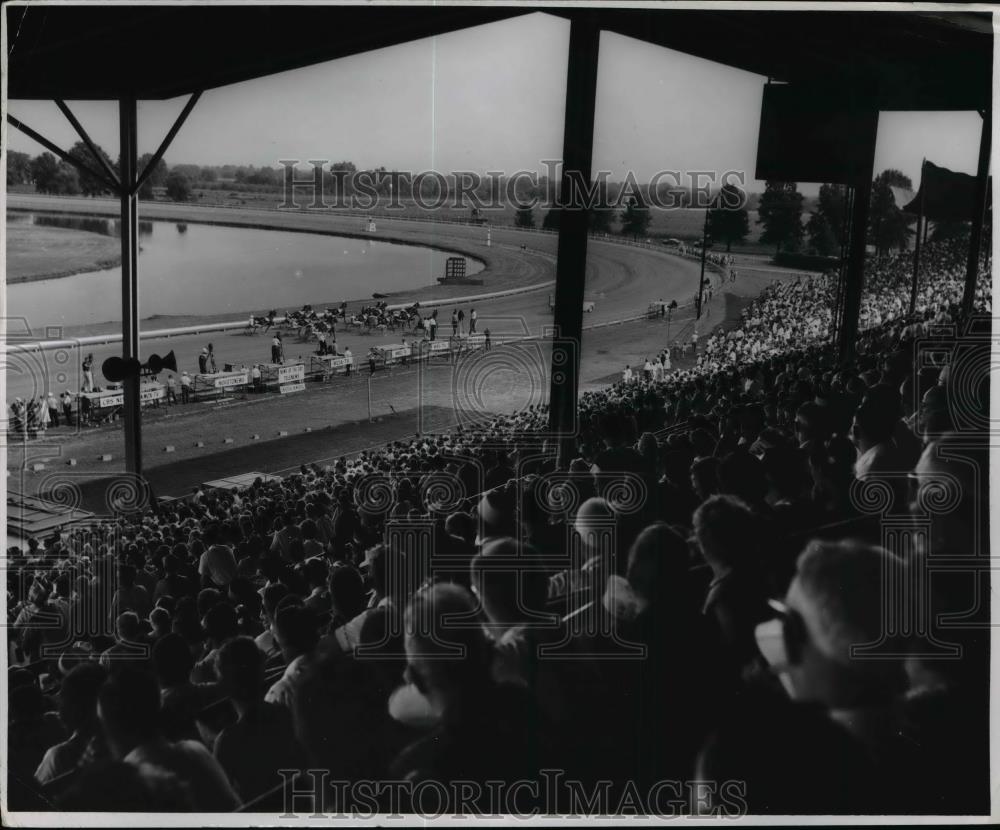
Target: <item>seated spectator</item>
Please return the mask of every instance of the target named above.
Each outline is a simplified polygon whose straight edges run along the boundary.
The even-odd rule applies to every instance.
[[[440,583],[417,593],[405,615],[407,677],[428,701],[438,723],[432,732],[404,749],[394,762],[390,775],[415,782],[433,780],[445,785],[458,779],[483,784],[489,780],[538,780],[540,766],[545,763],[543,737],[538,731],[528,696],[516,687],[496,683],[491,676],[492,650],[483,629],[453,623],[456,618],[472,619],[476,608],[469,593],[457,586]],[[511,808],[527,808],[528,804],[510,804]]]
[[[315,521],[311,519],[306,519],[299,527],[299,531],[303,546],[304,555],[307,560],[314,557],[323,557],[326,553],[323,545],[319,538],[319,529]]]
[[[70,736],[65,740],[48,748],[35,773],[35,779],[43,785],[76,768],[89,750],[94,751],[90,745],[98,735],[97,704],[98,694],[107,677],[107,672],[98,664],[90,662],[76,665],[63,680],[60,691],[58,705],[60,720]]]
[[[507,645],[516,652],[518,639],[529,628],[556,628],[557,619],[553,615],[545,613],[548,590],[548,579],[544,572],[533,566],[533,560],[538,561],[538,554],[509,538],[495,540],[484,546],[481,553],[471,563],[471,584],[473,594],[479,598],[487,620],[486,629],[491,639],[501,648]]]
[[[590,499],[582,504],[577,512],[574,527],[579,546],[574,557],[578,560],[569,568],[552,575],[549,584],[549,600],[561,599],[578,592],[596,591],[602,589],[607,576],[624,564],[615,562],[618,548],[622,538],[619,518],[605,499],[599,497]]]
[[[736,497],[750,507],[760,516],[770,516],[770,509],[765,500],[767,489],[767,483],[764,465],[760,459],[741,448],[727,454],[721,459],[718,470],[719,493]]]
[[[330,576],[329,567],[324,559],[314,557],[305,561],[302,567],[307,587],[310,593],[304,598],[304,605],[308,608],[320,619],[328,619],[331,612],[331,600],[327,583]]]
[[[794,430],[800,447],[804,447],[809,442],[826,440],[829,436],[829,417],[826,408],[814,401],[807,401],[800,405],[795,414]]]
[[[228,776],[233,788],[243,801],[251,801],[281,783],[280,769],[306,770],[308,764],[304,751],[296,739],[291,713],[284,707],[263,701],[264,657],[253,641],[246,637],[239,637],[228,641],[220,649],[217,661],[221,691],[229,697],[237,711],[237,721],[220,732],[214,743],[214,755]]]
[[[857,457],[856,449],[846,437],[834,436],[825,441],[809,443],[808,450],[808,466],[812,480],[811,501],[819,523],[837,522],[856,515],[857,509],[851,497],[851,487],[854,481],[854,468]]]
[[[196,606],[199,619],[203,621],[211,609],[216,605],[223,601],[224,594],[220,590],[210,587],[201,589],[198,593],[196,599]]]
[[[274,626],[274,618],[278,604],[283,598],[289,594],[289,590],[287,586],[279,581],[264,587],[262,594],[262,614],[265,625],[264,631],[255,638],[255,643],[267,657],[279,651],[278,647],[274,640],[273,630]]]
[[[192,594],[195,589],[187,577],[180,573],[180,559],[173,552],[164,557],[163,563],[164,575],[157,583],[153,595],[153,600],[157,601],[163,596],[170,596],[176,599]]]
[[[115,622],[116,638],[115,644],[102,653],[100,660],[100,664],[109,671],[118,671],[123,665],[141,663],[145,661],[149,655],[148,645],[143,641],[139,616],[134,612],[128,611],[119,615]]]
[[[265,701],[285,707],[295,716],[298,692],[305,676],[314,663],[316,647],[319,639],[316,618],[312,611],[302,606],[289,605],[278,610],[275,620],[274,635],[287,667],[281,678],[272,685],[265,695]]]
[[[733,496],[718,495],[710,498],[699,507],[694,516],[694,531],[698,546],[713,574],[702,612],[714,621],[734,659],[742,665],[756,658],[757,652],[754,640],[754,626],[767,616],[767,585],[764,570],[766,565],[761,556],[762,536],[760,522],[747,505]]]
[[[269,549],[271,553],[276,553],[286,560],[291,560],[291,544],[293,540],[300,538],[299,529],[294,522],[294,513],[290,516],[280,516],[275,518],[274,525],[274,531],[271,544]]]
[[[813,541],[798,559],[796,572],[783,603],[772,603],[776,618],[759,625],[755,634],[762,653],[794,701],[820,703],[833,721],[839,723],[863,745],[884,779],[878,807],[880,812],[895,812],[906,800],[900,798],[905,787],[904,749],[899,739],[893,703],[906,684],[902,661],[897,657],[901,645],[886,633],[884,599],[890,585],[901,585],[901,562],[882,549],[849,541],[836,543]]]
[[[698,457],[692,464],[690,470],[690,484],[699,501],[704,501],[718,492],[718,475],[719,459],[711,455]]]
[[[509,537],[514,535],[516,530],[514,504],[511,496],[507,491],[491,490],[483,495],[477,506],[475,518],[478,524],[478,532],[474,543],[480,547],[492,539]]]
[[[104,685],[99,694],[98,714],[112,758],[136,767],[146,782],[163,772],[171,774],[190,789],[192,803],[196,810],[206,812],[230,812],[240,805],[240,800],[233,791],[223,770],[202,744],[193,740],[168,741],[159,728],[160,698],[155,681],[147,674],[131,670],[122,672]]]
[[[193,683],[190,678],[194,662],[189,646],[179,634],[171,633],[162,638],[153,646],[151,665],[160,693],[160,716],[163,733],[169,740],[200,739],[200,734],[196,722],[199,713],[219,697],[218,687],[214,684]]]
[[[66,740],[69,736],[58,715],[51,710],[51,702],[43,695],[34,677],[27,677],[27,681],[10,687],[8,699],[8,719],[7,740],[8,766],[5,771],[8,777],[8,785],[16,781],[23,787],[31,789],[34,779],[34,774],[39,767],[47,750]]]
[[[233,551],[231,547],[222,543],[222,534],[218,525],[212,524],[205,530],[205,539],[206,549],[199,560],[198,571],[203,587],[212,587],[225,590],[237,574],[237,565]]]
[[[157,641],[171,632],[172,622],[172,618],[170,612],[164,607],[157,606],[150,612],[149,619],[151,630],[146,639],[151,647]]]
[[[118,576],[119,586],[113,597],[110,610],[110,619],[115,620],[122,613],[126,611],[133,611],[141,620],[149,614],[151,603],[148,593],[144,587],[136,583],[136,569],[130,565],[123,565],[118,568]]]
[[[898,416],[893,410],[885,407],[877,401],[872,400],[863,403],[856,410],[851,430],[851,439],[858,451],[858,456],[855,466],[855,477],[860,481],[883,478],[895,492],[900,490],[899,480],[905,481],[905,475],[913,468],[913,460],[907,458],[893,439],[896,423]],[[897,502],[903,504],[903,493],[897,492]]]
[[[342,651],[349,652],[358,644],[368,602],[362,577],[356,568],[348,564],[333,567],[329,575],[330,621],[329,628]]]
[[[205,615],[204,624],[207,652],[194,666],[191,672],[191,680],[195,683],[212,683],[218,680],[217,660],[219,651],[223,645],[238,636],[238,619],[234,608],[227,602],[222,601],[212,606]]]

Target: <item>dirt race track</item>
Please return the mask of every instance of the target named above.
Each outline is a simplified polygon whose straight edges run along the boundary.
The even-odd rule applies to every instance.
[[[307,384],[305,393],[244,395],[220,404],[201,403],[144,410],[144,467],[156,495],[177,495],[210,478],[250,471],[273,472],[363,449],[420,431],[431,432],[548,400],[548,344],[531,341],[475,354],[458,362],[380,371],[369,381],[367,366],[357,377]],[[697,285],[700,264],[653,249],[593,240],[588,253],[586,296],[596,307],[586,317],[581,359],[581,385],[600,384],[668,343],[665,321],[618,322],[644,313],[649,303],[661,298],[687,304]],[[479,315],[479,331],[489,327],[494,338],[542,334],[552,321],[548,300],[555,274],[556,236],[494,227],[488,248],[483,227],[379,219],[377,238],[457,250],[485,261],[484,286],[428,287],[393,296],[390,302],[451,298],[516,287],[546,286],[534,291],[474,303]],[[29,443],[8,435],[9,488],[41,495],[53,489],[55,478],[93,485],[123,470],[120,424],[82,429],[62,426]],[[107,356],[121,353],[119,344],[6,356],[7,399],[80,388],[80,362],[86,352],[94,352],[96,370]],[[142,217],[215,222],[318,233],[359,235],[361,218],[273,211],[248,211],[160,203],[140,206]],[[212,341],[219,365],[268,361],[270,337],[231,331],[142,340],[142,356],[174,350],[180,368],[197,371],[197,353]],[[737,318],[741,306],[780,274],[754,270],[733,283],[714,281],[715,296],[701,325],[702,338],[710,327]],[[11,196],[12,206],[66,212],[115,212],[113,201]],[[337,331],[338,349],[349,345],[360,363],[371,344],[398,342],[400,334],[360,335]],[[45,321],[27,321],[30,333],[9,322],[8,341],[44,339]],[[286,361],[301,356],[307,362],[316,344],[297,341],[294,332],[284,333]],[[691,336],[691,310],[680,308],[672,321],[669,339]],[[193,316],[143,321],[143,330],[196,324],[210,319]],[[63,337],[117,331],[114,324],[62,332]],[[450,333],[450,305],[441,307],[441,334]],[[102,498],[93,491],[84,506],[99,509]],[[316,298],[315,308],[336,298]],[[110,463],[97,460],[105,452],[112,455]],[[40,462],[46,469],[32,473],[31,466]],[[370,425],[369,413],[382,421]]]

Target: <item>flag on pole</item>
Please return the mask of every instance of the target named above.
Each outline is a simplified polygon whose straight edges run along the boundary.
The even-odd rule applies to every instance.
[[[920,214],[933,221],[971,221],[977,209],[976,200],[976,177],[968,174],[958,173],[936,165],[928,161],[924,161],[921,173],[920,187],[915,197],[901,208],[905,213]]]

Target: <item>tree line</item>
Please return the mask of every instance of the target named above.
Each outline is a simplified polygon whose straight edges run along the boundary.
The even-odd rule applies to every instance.
[[[777,251],[804,252],[826,256],[838,256],[847,239],[849,211],[847,186],[835,184],[821,184],[816,205],[803,225],[803,198],[794,183],[767,182],[758,206],[758,221],[763,227],[761,243],[775,245]],[[866,243],[873,247],[877,255],[883,256],[894,250],[907,251],[914,236],[914,217],[902,210],[904,206],[897,204],[893,188],[913,191],[913,181],[898,169],[890,168],[877,175],[873,181],[866,236]],[[929,237],[935,241],[968,235],[969,222],[935,222]]]
[[[22,152],[8,151],[6,176],[7,186],[33,185],[36,192],[57,195],[77,195],[92,196],[115,195],[102,179],[65,161],[46,151],[34,157]],[[153,199],[155,187],[165,187],[168,198],[174,201],[186,201],[192,198],[192,179],[179,166],[172,169],[160,158],[140,188],[138,195],[143,199]],[[87,146],[79,140],[67,153],[93,171],[103,171],[104,167]],[[105,164],[118,174],[120,170],[120,158],[113,162],[106,152],[97,145],[98,151]],[[146,152],[138,160],[138,170],[142,173],[152,160],[152,154]]]
[[[795,183],[767,181],[763,195],[747,194],[736,185],[726,184],[716,195],[705,222],[708,246],[725,245],[727,251],[750,236],[749,210],[756,204],[761,243],[775,246],[775,252],[802,252],[824,256],[838,256],[847,236],[848,188],[837,184],[822,184],[815,205],[803,223],[804,200]],[[163,188],[171,201],[186,201],[199,197],[195,190],[240,187],[274,191],[282,187],[285,171],[279,168],[232,164],[212,166],[181,164],[169,166],[161,158],[138,192],[141,199],[154,199],[154,188]],[[112,195],[105,182],[46,151],[34,157],[22,152],[7,151],[7,186],[33,186],[38,193],[91,196]],[[912,189],[912,181],[898,169],[887,169],[874,178],[866,240],[880,254],[907,249],[913,235],[912,220],[896,203],[892,188]],[[595,233],[613,233],[616,220],[619,234],[636,238],[647,236],[651,216],[648,204],[653,194],[639,185],[623,200],[623,183],[602,182],[602,205],[588,210],[589,229]],[[331,194],[341,189],[350,192],[354,175],[368,172],[373,189],[381,196],[391,195],[392,184],[385,167],[360,171],[351,161],[339,161],[323,171],[324,187]],[[512,196],[520,203],[542,203],[550,194],[549,181],[543,176],[534,183],[524,177],[514,183]],[[419,195],[427,199],[439,195],[442,184],[450,191],[460,186],[454,174],[437,179],[429,177],[418,184]],[[68,153],[94,171],[104,168],[81,140]],[[936,239],[968,233],[968,223],[935,223],[932,238]],[[514,223],[520,228],[536,227],[535,209],[527,205],[516,208]],[[691,194],[674,186],[666,186],[668,193],[656,191],[660,201],[672,195],[678,205],[689,205]],[[560,225],[561,207],[548,208],[541,223],[543,229],[556,230]],[[470,191],[486,200],[491,194],[480,190],[505,185],[503,181],[485,181]],[[403,199],[416,195],[411,181],[397,180],[407,191],[395,193]],[[121,166],[97,146],[105,164],[117,172]],[[152,159],[148,152],[138,159],[141,172]],[[625,204],[620,211],[609,205]]]

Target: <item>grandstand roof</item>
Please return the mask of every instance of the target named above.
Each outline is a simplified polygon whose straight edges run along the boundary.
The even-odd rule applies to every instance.
[[[563,16],[588,15],[603,29],[784,81],[801,82],[842,92],[883,109],[944,110],[986,109],[991,96],[992,30],[989,14],[827,11],[754,11],[532,7],[487,7],[151,6],[99,7],[8,4],[8,96],[13,99],[105,100],[131,95],[141,100],[165,99],[537,11]]]

